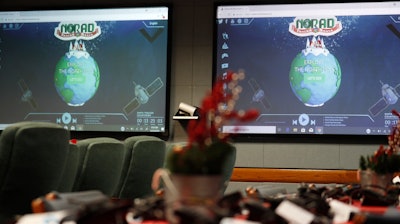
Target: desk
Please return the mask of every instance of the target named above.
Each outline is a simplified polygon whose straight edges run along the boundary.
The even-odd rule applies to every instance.
[[[400,207],[396,207],[374,206],[361,206],[361,202],[357,201],[353,203],[353,205],[359,208],[360,212],[354,215],[354,216],[351,221],[343,223],[333,223],[336,224],[373,224],[377,223],[382,224],[382,223],[389,224],[396,224],[400,223]]]
[[[361,203],[358,201],[354,202],[353,201],[353,205],[359,208],[361,212],[371,213],[378,214],[384,214],[388,208],[389,207],[377,206],[361,206]]]
[[[45,223],[43,222],[28,222],[34,218],[44,220],[49,217],[65,217],[73,214],[85,224],[95,223],[114,224],[117,216],[120,223],[137,224],[169,224],[164,220],[163,213],[165,204],[161,193],[156,197],[143,198],[143,200],[131,200],[113,199],[110,201],[106,199],[102,202],[84,203],[74,209],[70,207],[60,209],[50,210],[45,213],[32,214],[25,216],[25,219],[19,220],[18,224],[35,223]],[[297,195],[284,195],[283,197],[271,198],[264,198],[259,195],[255,189],[246,189],[247,194],[245,196],[240,192],[236,192],[226,195],[221,199],[223,203],[217,205],[221,210],[228,210],[230,213],[219,213],[219,217],[223,216],[232,219],[242,220],[251,217],[255,220],[258,220],[275,213],[275,211],[269,208],[276,208],[284,200],[301,199],[306,201],[299,203],[304,208],[320,217],[330,219],[329,210],[333,208],[326,205],[330,199],[326,200],[324,198],[338,198],[339,195],[341,201],[349,201],[347,194],[343,198],[341,193],[329,194],[343,188],[337,187],[324,191],[324,196],[320,198],[315,196],[323,193],[313,186],[306,186],[306,189],[302,188]],[[364,217],[369,216],[378,219],[385,215],[391,207],[369,206],[361,206],[360,201],[353,201],[353,205],[358,208],[357,213]],[[394,211],[396,218],[396,224],[400,223],[400,209],[398,206]],[[147,217],[145,221],[129,219],[127,215],[130,211],[133,217]],[[340,223],[336,222],[332,224],[358,224],[363,222],[347,222],[348,218],[345,216],[342,220],[347,221]],[[339,213],[343,207],[346,207],[344,203],[339,203]],[[253,211],[257,213],[246,213],[243,216],[244,211]],[[81,211],[80,211],[84,207],[88,208]],[[307,205],[311,202],[311,207]],[[150,219],[160,219],[158,220],[148,220]],[[115,220],[108,222],[106,220]],[[255,216],[251,215],[258,214]]]

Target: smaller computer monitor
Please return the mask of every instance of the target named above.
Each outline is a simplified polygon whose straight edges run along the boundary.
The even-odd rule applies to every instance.
[[[169,126],[169,86],[170,68],[169,64],[170,44],[170,8],[166,6],[139,6],[137,7],[40,10],[0,11],[0,104],[3,105],[0,114],[0,130],[15,122],[30,120],[54,122],[63,126],[78,138],[88,136],[112,136],[123,138],[132,135],[145,134],[168,138]]]

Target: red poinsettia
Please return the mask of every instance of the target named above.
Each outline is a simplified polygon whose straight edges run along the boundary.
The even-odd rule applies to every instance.
[[[375,151],[373,155],[369,155],[365,157],[361,155],[360,162],[360,169],[365,170],[369,169],[378,173],[382,174],[398,172],[400,171],[400,155],[398,154],[400,145],[400,122],[396,122],[398,123],[393,127],[390,135],[388,135],[388,146],[379,145],[381,146]],[[392,110],[392,114],[397,116],[400,121],[400,113],[395,110]]]
[[[237,73],[230,71],[227,75],[217,81],[210,92],[205,95],[200,108],[200,119],[196,120],[191,120],[188,125],[188,136],[189,134],[188,147],[189,147],[194,143],[199,144],[202,148],[214,141],[221,141],[226,142],[230,134],[223,134],[219,132],[219,128],[226,122],[231,122],[235,120],[242,122],[250,121],[256,119],[259,115],[258,110],[253,109],[236,111],[234,108],[236,100],[237,100],[242,89],[240,85],[238,85],[240,80],[244,79],[244,72],[240,71]]]
[[[254,120],[259,116],[259,111],[252,109],[246,111],[242,110],[236,111],[235,104],[242,90],[239,82],[244,79],[245,75],[243,71],[235,72],[229,71],[226,76],[217,80],[213,86],[212,90],[207,93],[203,99],[199,111],[199,119],[190,120],[187,128],[188,136],[188,141],[186,145],[182,147],[175,147],[168,157],[167,166],[171,172],[185,174],[218,174],[221,172],[223,161],[232,151],[232,145],[228,144],[230,134],[219,132],[222,125],[227,123],[236,121],[243,122]]]

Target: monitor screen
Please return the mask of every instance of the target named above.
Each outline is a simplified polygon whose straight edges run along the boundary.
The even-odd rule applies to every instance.
[[[216,5],[215,9],[216,15],[214,41],[214,58],[213,63],[215,76],[222,78],[230,71],[244,70],[246,77],[241,84],[243,90],[236,104],[237,109],[257,108],[261,114],[256,121],[249,123],[235,123],[227,124],[221,128],[222,132],[251,136],[261,135],[300,136],[382,136],[390,134],[392,126],[396,124],[398,118],[391,113],[392,109],[400,110],[400,2],[361,2],[357,3],[318,3],[298,4]]]
[[[103,135],[107,132],[119,135],[131,135],[140,133],[167,137],[169,127],[169,22],[169,8],[165,6],[154,6],[150,7],[83,9],[29,11],[0,11],[0,102],[2,106],[0,113],[0,130],[15,122],[30,120],[55,122],[76,133],[95,133],[95,135]]]

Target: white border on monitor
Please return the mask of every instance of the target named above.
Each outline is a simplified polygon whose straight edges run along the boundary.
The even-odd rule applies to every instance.
[[[243,5],[219,6],[218,5],[216,19],[230,18],[255,18],[278,17],[308,16],[330,16],[328,15],[337,16],[360,15],[387,15],[400,14],[400,2],[362,2],[358,3],[321,3],[299,4],[274,4],[252,5]]]
[[[141,7],[139,8],[119,8],[97,9],[87,9],[65,10],[53,10],[31,11],[14,11],[0,12],[0,23],[33,23],[48,22],[71,21],[86,21],[90,20],[97,21],[112,21],[135,20],[168,20],[168,7]]]

